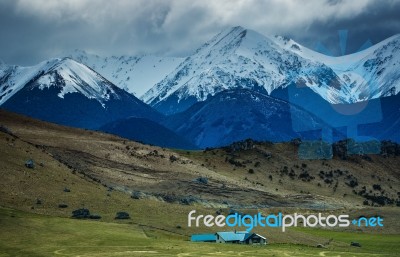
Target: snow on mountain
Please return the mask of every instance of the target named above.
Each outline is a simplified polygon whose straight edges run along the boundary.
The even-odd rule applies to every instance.
[[[37,65],[29,67],[11,66],[3,65],[0,68],[0,106],[16,93],[24,87],[28,82],[30,80],[37,75],[42,71],[47,70],[60,60],[56,59],[53,59],[51,60],[42,62]]]
[[[182,111],[199,101],[203,101],[210,96],[227,89],[234,88],[246,88],[269,94],[278,88],[286,87],[292,83],[300,87],[306,86],[331,104],[352,103],[399,93],[400,88],[398,67],[400,62],[399,45],[399,35],[390,38],[378,44],[357,53],[340,57],[333,57],[324,55],[311,50],[290,39],[282,37],[267,37],[254,31],[239,27],[235,27],[220,33],[197,50],[195,54],[187,58],[172,72],[142,96],[143,100],[160,111],[169,114]]]
[[[235,27],[232,29],[226,30],[220,33],[197,50],[195,54],[187,58],[170,74],[146,93],[142,98],[146,102],[160,111],[168,114],[185,110],[192,104],[198,101],[204,101],[209,96],[224,90],[234,88],[246,88],[269,94],[277,88],[292,82],[304,84],[310,87],[317,92],[323,90],[330,93],[325,96],[328,101],[339,102],[345,101],[340,94],[340,88],[339,79],[331,69],[322,63],[307,59],[281,47],[272,40],[254,31],[245,29],[241,27]],[[307,73],[302,72],[307,69]]]
[[[81,63],[83,63],[97,72],[117,86],[133,94],[137,97],[140,97],[168,74],[174,70],[185,58],[173,57],[160,57],[149,55],[136,56],[104,57],[93,54],[89,54],[81,50],[76,50],[73,52],[66,55]]]
[[[110,83],[104,83],[104,78],[86,66],[71,59],[65,58],[49,69],[46,74],[40,77],[37,81],[40,89],[57,85],[57,80],[63,79],[64,85],[61,86],[61,90],[58,96],[64,99],[64,95],[70,93],[80,93],[90,99],[95,99],[100,102],[104,107],[104,102],[110,99],[110,95],[113,94],[115,98],[119,98],[118,94],[114,91],[115,87]]]
[[[90,99],[95,99],[102,104],[110,98],[110,94],[114,94],[114,96],[118,97],[110,83],[104,83],[104,79],[94,71],[84,65],[69,58],[65,58],[63,59],[54,59],[43,62],[35,66],[29,67],[25,67],[13,66],[6,69],[0,81],[2,82],[0,92],[2,92],[0,103],[0,105],[7,101],[11,97],[25,86],[31,81],[37,79],[37,85],[39,89],[43,90],[44,88],[59,87],[61,91],[57,94],[60,98],[64,98],[64,95],[70,93],[80,93]],[[59,83],[62,78],[63,84]]]
[[[400,90],[400,75],[399,71],[400,63],[400,33],[381,42],[361,51],[352,54],[336,57],[325,55],[309,49],[290,39],[278,36],[274,37],[274,41],[283,48],[307,59],[317,61],[326,65],[333,69],[337,75],[341,78],[342,91],[342,95],[346,103],[351,103],[373,99],[397,94]]]
[[[7,68],[0,79],[1,107],[6,109],[33,117],[61,124],[85,128],[97,128],[104,124],[121,118],[134,117],[146,118],[154,120],[161,120],[161,115],[129,93],[119,88],[88,67],[69,58],[50,60],[31,67],[24,67],[12,66]]]

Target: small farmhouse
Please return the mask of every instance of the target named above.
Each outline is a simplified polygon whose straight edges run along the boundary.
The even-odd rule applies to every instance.
[[[246,231],[236,231],[232,232],[218,232],[214,234],[196,234],[192,235],[191,240],[193,242],[207,242],[226,243],[249,244],[256,244],[265,245],[267,242],[266,238],[258,234],[254,233],[249,233]]]

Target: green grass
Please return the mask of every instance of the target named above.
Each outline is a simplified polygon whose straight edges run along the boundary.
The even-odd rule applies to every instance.
[[[188,242],[187,238],[154,229],[150,230],[127,222],[122,224],[95,221],[77,220],[32,214],[8,209],[0,209],[0,256],[79,256],[83,257],[96,256],[344,256],[395,256],[399,251],[400,235],[376,235],[340,232],[333,232],[311,229],[299,229],[303,233],[309,233],[324,239],[334,238],[332,242],[326,250],[308,246],[289,244],[272,244],[265,246],[233,245],[206,243],[196,243]],[[363,244],[363,248],[356,248],[347,246],[349,241],[357,241]]]
[[[296,228],[295,230],[315,236],[326,239],[326,240],[333,239],[333,241],[338,247],[348,245],[352,242],[357,242],[361,244],[362,248],[351,248],[352,250],[356,250],[359,252],[375,252],[383,254],[386,254],[390,256],[395,256],[392,254],[399,254],[396,256],[400,256],[400,235],[396,234],[375,234],[356,232],[345,232],[331,231],[319,229],[314,229]],[[333,246],[332,249],[335,249],[337,246]]]

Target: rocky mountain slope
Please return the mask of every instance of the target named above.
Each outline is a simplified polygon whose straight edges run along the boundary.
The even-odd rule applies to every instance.
[[[287,102],[247,89],[233,89],[220,92],[204,101],[194,105],[184,112],[168,117],[163,124],[184,136],[195,144],[202,148],[211,147],[216,147],[228,145],[233,142],[251,138],[255,140],[264,141],[282,142],[289,141],[294,138],[301,138],[304,140],[318,140],[321,136],[321,129],[333,130],[320,119],[310,113]]]

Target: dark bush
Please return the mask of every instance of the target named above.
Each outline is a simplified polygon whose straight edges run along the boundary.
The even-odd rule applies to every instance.
[[[90,219],[95,219],[95,220],[103,218],[101,216],[97,214],[92,214],[94,215],[90,215],[89,218]]]
[[[196,182],[200,184],[206,184],[204,185],[208,184],[208,178],[204,177],[199,177],[195,179],[195,183]]]
[[[358,181],[355,179],[353,179],[344,183],[350,187],[354,188],[354,187],[358,186]]]
[[[178,160],[178,158],[176,156],[172,155],[171,155],[169,159],[171,161],[169,162],[174,162]]]
[[[84,208],[80,209],[78,209],[73,211],[72,214],[72,218],[81,219],[89,218],[90,216],[90,211],[88,209]]]
[[[229,163],[237,167],[243,167],[243,165],[240,161],[236,161],[234,158],[230,158],[228,161]]]
[[[34,160],[30,159],[25,162],[25,167],[29,168],[30,169],[34,169],[35,167],[35,165]]]
[[[374,190],[379,190],[380,191],[381,190],[381,186],[378,184],[374,184],[373,187]]]
[[[130,217],[129,213],[121,211],[122,212],[117,212],[116,215],[115,219],[130,219]]]
[[[197,201],[197,198],[193,196],[185,196],[187,197],[183,197],[180,201],[181,204],[185,205],[189,205]]]
[[[131,198],[134,199],[141,199],[143,195],[140,191],[133,191],[131,195]]]

